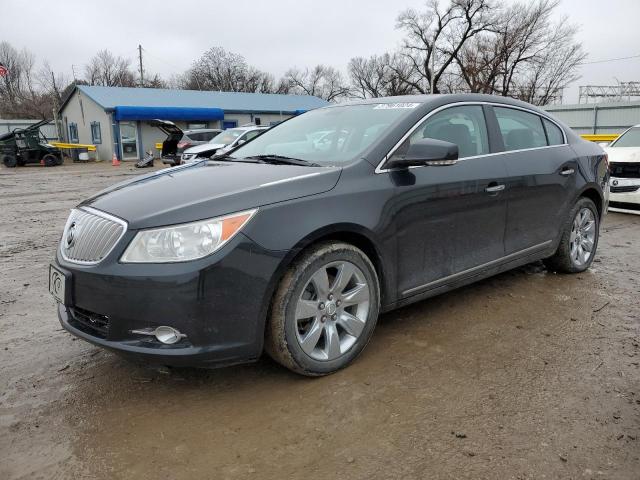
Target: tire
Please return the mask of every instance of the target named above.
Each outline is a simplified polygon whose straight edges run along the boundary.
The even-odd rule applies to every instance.
[[[6,154],[8,155],[2,155],[2,161],[6,168],[15,168],[17,164],[17,159],[15,156]]]
[[[557,250],[554,255],[544,260],[544,262],[548,269],[564,273],[578,273],[587,270],[592,264],[597,248],[599,236],[600,218],[594,202],[588,198],[582,197],[576,202],[563,226],[561,239]]]
[[[377,321],[380,305],[380,289],[377,274],[371,262],[361,250],[349,244],[336,242],[325,242],[309,248],[286,272],[274,295],[265,337],[265,350],[275,361],[297,373],[308,376],[320,376],[333,373],[347,366],[360,354],[370,340]]]
[[[59,159],[58,157],[52,154],[47,154],[43,156],[42,160],[44,161],[44,165],[47,167],[52,167],[58,165]]]

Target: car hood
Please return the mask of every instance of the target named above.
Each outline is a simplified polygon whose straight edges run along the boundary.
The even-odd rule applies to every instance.
[[[636,162],[640,163],[640,147],[607,147],[603,149],[608,155],[609,162],[625,163],[632,162]]]
[[[225,146],[225,144],[219,144],[205,143],[203,144],[197,145],[184,150],[184,153],[191,154],[197,154],[208,151],[216,150]]]
[[[202,161],[196,163],[159,171],[117,184],[82,202],[79,206],[89,206],[124,219],[132,229],[147,228],[194,221],[209,218],[275,203],[326,192],[335,186],[340,176],[341,167],[312,167],[219,161]]]

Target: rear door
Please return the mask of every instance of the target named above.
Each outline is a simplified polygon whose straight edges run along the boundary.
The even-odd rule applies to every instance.
[[[505,236],[505,251],[507,255],[529,249],[543,248],[557,237],[561,224],[576,193],[576,177],[578,166],[576,155],[566,143],[564,133],[555,123],[533,112],[513,107],[494,106],[490,109],[495,116],[489,121],[494,123],[502,149],[507,173],[507,222]]]
[[[474,268],[501,258],[504,254],[504,237],[506,213],[505,186],[506,169],[501,155],[491,155],[489,139],[482,105],[463,105],[449,107],[433,114],[418,126],[398,151],[414,140],[428,137],[458,144],[459,160],[453,164],[413,168],[408,170],[390,172],[397,187],[394,221],[396,225],[398,252],[398,290],[403,297],[417,294],[471,273]]]

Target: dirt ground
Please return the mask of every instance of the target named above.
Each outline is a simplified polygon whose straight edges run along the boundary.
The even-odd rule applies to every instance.
[[[0,169],[0,478],[206,479],[246,478],[469,479],[640,479],[640,216],[609,214],[605,220],[596,262],[588,273],[570,276],[549,274],[538,263],[382,316],[370,345],[352,367],[320,380],[295,376],[266,358],[252,365],[217,370],[153,370],[137,366],[75,338],[61,329],[47,287],[47,270],[70,208],[92,192],[140,172],[128,165],[89,164],[49,168]]]

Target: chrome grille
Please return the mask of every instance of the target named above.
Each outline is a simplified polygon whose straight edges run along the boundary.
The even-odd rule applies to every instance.
[[[94,209],[84,208],[82,209],[73,209],[67,221],[62,238],[60,248],[63,258],[70,262],[84,264],[96,264],[109,254],[126,231],[126,222]]]

